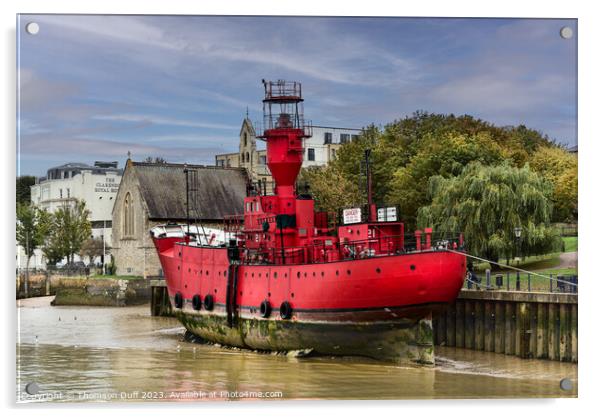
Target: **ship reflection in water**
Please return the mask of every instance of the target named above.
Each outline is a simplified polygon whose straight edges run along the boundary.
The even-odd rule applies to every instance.
[[[175,319],[150,317],[148,306],[120,308],[82,308],[49,306],[50,297],[26,300],[18,306],[20,328],[17,347],[17,401],[135,401],[248,400],[261,396],[268,399],[381,399],[575,397],[577,392],[577,365],[543,360],[522,360],[511,356],[449,348],[437,348],[437,363],[436,367],[396,366],[367,359],[318,357],[300,358],[227,349],[210,345],[200,345],[182,341],[183,329]],[[562,378],[573,379],[573,391],[562,391],[558,386]],[[38,395],[28,395],[24,386],[34,381],[39,387]]]

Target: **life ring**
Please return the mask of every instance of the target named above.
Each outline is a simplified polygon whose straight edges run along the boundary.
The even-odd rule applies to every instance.
[[[260,308],[260,314],[262,318],[267,318],[270,316],[272,308],[271,309],[271,305],[268,300],[265,300],[261,303]]]
[[[195,294],[192,299],[192,305],[194,310],[201,310],[203,302],[202,304],[202,301],[201,297],[199,294]]]
[[[204,305],[205,309],[209,311],[213,310],[214,304],[213,296],[210,294],[209,294],[205,296],[204,301]]]
[[[181,309],[183,305],[183,298],[181,293],[179,292],[177,292],[174,297],[174,303],[176,308]]]
[[[281,304],[280,309],[280,317],[283,319],[290,319],[292,315],[292,308],[289,302],[285,301]]]

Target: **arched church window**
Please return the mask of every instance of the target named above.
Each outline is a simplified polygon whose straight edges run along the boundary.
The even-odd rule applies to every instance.
[[[123,236],[134,236],[134,213],[133,200],[131,195],[128,191],[124,200],[123,219]]]

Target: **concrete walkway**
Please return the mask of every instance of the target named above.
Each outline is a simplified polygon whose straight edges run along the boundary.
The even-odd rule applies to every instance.
[[[571,268],[576,268],[577,266],[577,258],[578,252],[568,252],[566,253],[562,253],[559,255],[560,263],[556,268],[560,269]]]

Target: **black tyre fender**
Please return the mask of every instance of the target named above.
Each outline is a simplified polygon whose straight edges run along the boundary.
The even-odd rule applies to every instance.
[[[265,300],[261,302],[260,309],[259,309],[261,317],[263,318],[267,318],[270,316],[272,309],[270,302],[267,300]]]
[[[203,302],[201,297],[199,294],[195,294],[192,299],[192,305],[194,310],[201,310]]]
[[[288,301],[285,301],[281,304],[280,309],[280,317],[283,319],[290,319],[292,316],[293,309]]]
[[[204,305],[205,309],[209,311],[213,310],[214,304],[214,300],[212,295],[211,294],[207,294],[204,299]]]
[[[183,298],[181,293],[179,292],[177,292],[174,297],[174,300],[175,308],[181,309],[183,305]]]

